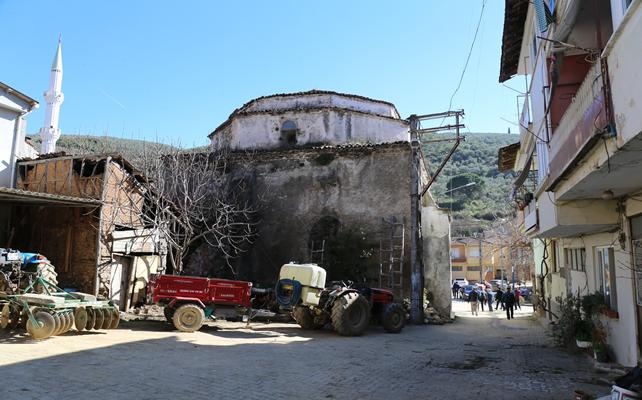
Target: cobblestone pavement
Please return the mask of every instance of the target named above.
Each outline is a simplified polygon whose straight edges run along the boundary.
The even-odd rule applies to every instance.
[[[454,300],[454,309],[458,316],[454,323],[443,325],[407,326],[401,334],[387,334],[375,326],[362,337],[351,338],[341,337],[328,330],[310,332],[300,330],[297,325],[253,323],[251,330],[240,323],[216,322],[193,334],[173,331],[164,321],[140,321],[123,323],[118,330],[71,333],[37,342],[24,337],[0,333],[0,380],[3,384],[0,398],[5,399],[258,399],[470,399],[472,395],[477,399],[571,399],[576,388],[595,394],[609,394],[609,388],[592,369],[592,361],[584,354],[571,355],[549,346],[542,327],[529,316],[531,309],[518,311],[514,320],[507,321],[501,312],[480,312],[478,317],[471,316],[466,303]]]

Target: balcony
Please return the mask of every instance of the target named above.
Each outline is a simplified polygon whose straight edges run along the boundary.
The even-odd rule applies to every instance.
[[[570,104],[563,114],[557,127],[554,131],[549,146],[550,152],[549,177],[544,184],[547,191],[552,191],[562,178],[593,145],[607,126],[606,110],[604,106],[605,102],[603,91],[603,81],[600,62],[596,62],[589,70],[574,96]]]

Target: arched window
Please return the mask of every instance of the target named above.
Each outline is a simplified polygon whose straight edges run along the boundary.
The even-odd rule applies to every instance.
[[[288,121],[284,121],[281,127],[281,140],[282,140],[289,145],[295,145],[297,142],[297,136],[298,130],[297,126],[295,122],[290,120],[286,120]]]

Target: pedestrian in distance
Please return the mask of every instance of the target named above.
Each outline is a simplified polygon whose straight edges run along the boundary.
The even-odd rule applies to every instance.
[[[507,318],[508,319],[513,319],[514,317],[514,312],[515,296],[512,291],[510,286],[509,286],[503,296],[503,302],[506,310]]]
[[[459,297],[459,293],[460,287],[457,281],[456,280],[453,284],[452,288],[453,298],[457,299]]]
[[[474,315],[478,315],[478,294],[477,292],[474,288],[470,293],[467,300],[470,304],[471,310],[471,314]]]
[[[500,304],[501,306],[501,310],[504,310],[503,299],[504,292],[502,291],[501,287],[499,287],[496,294],[496,302],[495,309],[500,309]]]
[[[490,288],[488,288],[486,292],[486,297],[488,306],[488,310],[492,312],[493,310],[493,303],[494,299],[493,298],[493,294]]]
[[[515,302],[515,308],[519,308],[521,311],[521,300],[522,298],[521,293],[519,288],[517,288],[514,290]]]
[[[484,306],[486,302],[487,299],[486,298],[485,293],[483,289],[479,288],[478,291],[478,300],[481,307],[481,311],[483,312],[484,310]]]

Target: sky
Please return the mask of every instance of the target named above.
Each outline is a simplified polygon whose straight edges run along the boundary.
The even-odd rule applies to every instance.
[[[148,0],[72,1],[0,0],[0,15],[5,36],[0,72],[0,81],[41,102],[40,107],[28,116],[28,133],[34,134],[43,124],[45,104],[42,95],[48,86],[49,72],[60,33],[62,37],[64,102],[61,109],[60,126],[64,134],[105,135],[193,146],[208,144],[207,135],[247,101],[261,96],[318,89],[361,95],[394,103],[403,119],[412,114],[427,114],[445,111],[461,77],[482,9],[483,0],[413,0],[393,2],[374,0],[327,0],[316,2],[288,0],[223,2],[213,1],[154,1]],[[516,92],[498,83],[504,0],[487,0],[477,38],[460,88],[450,108],[465,110],[466,133],[516,131]],[[524,89],[515,79],[506,84],[520,91]]]

